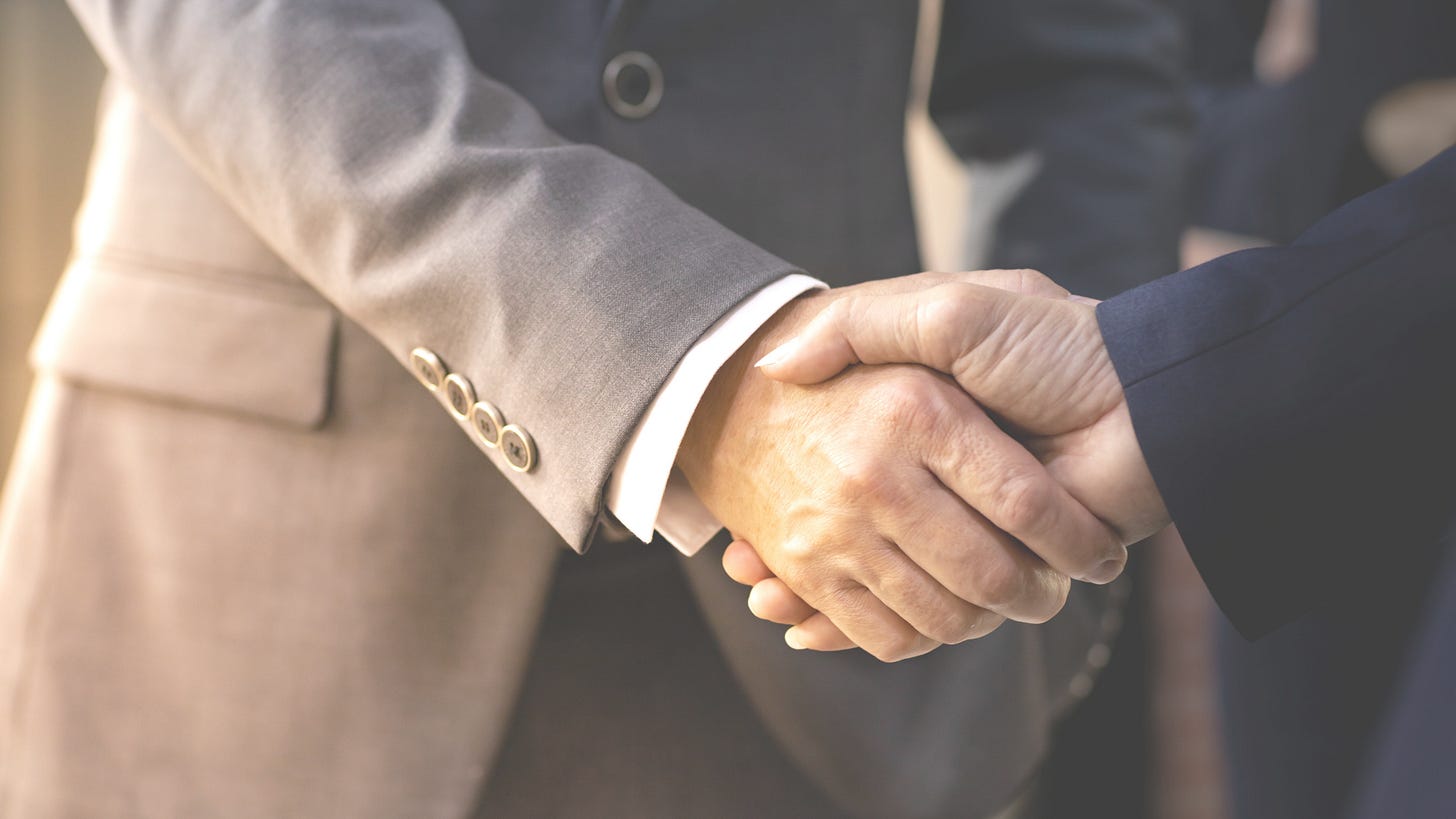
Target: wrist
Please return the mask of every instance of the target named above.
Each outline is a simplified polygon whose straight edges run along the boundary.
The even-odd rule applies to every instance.
[[[703,493],[719,442],[730,430],[730,420],[735,406],[752,401],[762,392],[779,386],[757,372],[753,364],[769,351],[791,338],[816,315],[833,296],[823,290],[802,295],[785,304],[727,360],[714,376],[693,414],[678,452],[676,463],[696,492]]]
[[[1154,479],[1137,437],[1125,399],[1115,408],[1113,421],[1120,430],[1117,437],[1122,443],[1118,460],[1122,465],[1121,472],[1125,477],[1121,488],[1129,507],[1123,514],[1120,528],[1127,543],[1140,540],[1164,528],[1171,522],[1168,510]]]

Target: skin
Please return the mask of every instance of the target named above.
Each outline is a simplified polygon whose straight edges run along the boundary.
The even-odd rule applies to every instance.
[[[1033,455],[1011,437],[950,378],[919,366],[860,367],[820,384],[799,385],[772,380],[753,364],[765,353],[851,303],[869,303],[952,281],[946,274],[923,274],[804,297],[783,309],[721,369],[702,400],[683,441],[677,462],[700,499],[735,535],[756,545],[751,551],[772,583],[750,594],[750,606],[761,616],[780,615],[784,603],[818,623],[788,635],[790,643],[821,648],[816,635],[850,640],[882,660],[895,661],[991,632],[1006,619],[1041,623],[1061,610],[1069,590],[1069,575],[1032,550],[1064,556],[1063,565],[1120,566],[1127,556],[1118,534],[1080,504]],[[1003,284],[1025,277],[1002,272],[993,277]]]
[[[876,367],[846,367],[914,362],[946,375],[1008,430],[1081,508],[1095,514],[1122,547],[1152,534],[1168,524],[1168,514],[1137,443],[1122,388],[1097,328],[1093,302],[1071,297],[1035,271],[1016,271],[1019,280],[1008,282],[1004,271],[991,278],[984,271],[924,282],[922,287],[851,294],[828,306],[788,344],[771,353],[758,369],[772,379],[803,385],[830,383]],[[753,586],[749,600],[756,615],[793,627],[785,638],[793,646],[832,651],[861,645],[856,634],[844,629],[782,574],[757,543],[745,535],[729,547],[723,568],[737,581]],[[1089,548],[1053,522],[1045,524],[1054,536],[1019,539],[1050,567],[1069,576],[1106,582],[1120,574],[1126,556]],[[1065,508],[1048,506],[1041,515],[1050,520]],[[1000,289],[1010,282],[1019,292]]]

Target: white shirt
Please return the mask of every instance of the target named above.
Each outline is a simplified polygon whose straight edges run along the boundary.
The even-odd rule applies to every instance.
[[[677,364],[635,428],[615,466],[607,488],[606,505],[627,530],[644,542],[651,542],[654,530],[685,555],[693,555],[723,527],[696,497],[682,473],[674,468],[676,456],[694,412],[712,379],[732,355],[789,301],[810,290],[826,288],[826,284],[804,274],[792,274],[765,286],[715,322]]]

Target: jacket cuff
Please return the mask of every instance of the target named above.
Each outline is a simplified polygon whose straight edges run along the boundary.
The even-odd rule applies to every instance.
[[[826,288],[824,282],[796,272],[767,285],[716,321],[679,361],[633,430],[615,465],[606,492],[606,507],[630,532],[643,542],[651,542],[655,529],[687,556],[695,553],[721,528],[680,478],[669,492],[669,482],[678,449],[700,400],[720,368],[753,334],[788,302],[810,290]]]

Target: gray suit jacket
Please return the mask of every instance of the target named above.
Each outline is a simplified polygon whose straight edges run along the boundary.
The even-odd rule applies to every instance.
[[[908,3],[633,2],[454,3],[346,0],[288,3],[73,0],[72,4],[112,72],[75,257],[33,352],[40,378],[0,519],[0,644],[23,647],[0,658],[0,816],[465,816],[479,795],[511,711],[560,544],[585,550],[600,520],[603,485],[626,437],[675,362],[718,317],[762,285],[799,268],[838,284],[918,269],[901,140],[916,10]],[[792,757],[835,798],[866,813],[971,814],[1000,806],[1029,774],[1103,624],[1104,593],[1081,589],[1054,626],[1004,629],[992,639],[892,669],[850,654],[808,658],[789,654],[712,564],[688,561],[698,600],[750,699]],[[1005,78],[939,105],[936,115],[968,155],[1038,152],[1045,171],[1009,211],[997,263],[1096,261],[1134,244],[1161,262],[1172,241],[1166,206],[1181,155],[1181,103],[1172,74],[1174,30],[1156,3],[1060,1],[953,5],[947,74]],[[425,347],[535,440],[535,468],[517,473],[399,366]],[[663,71],[663,99],[649,117],[624,119],[603,103],[603,64],[632,49],[652,55]],[[1159,228],[1136,239],[1089,196],[1103,187],[1121,224]]]

